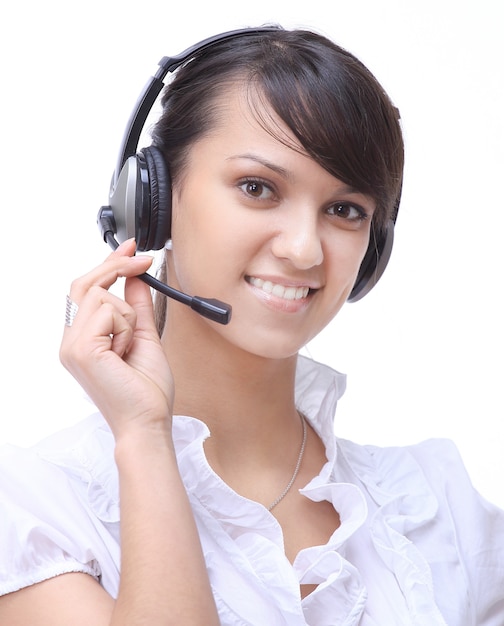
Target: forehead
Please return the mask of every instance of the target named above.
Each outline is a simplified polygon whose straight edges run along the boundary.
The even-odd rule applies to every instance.
[[[211,133],[214,136],[221,133],[229,133],[229,139],[238,139],[247,137],[248,142],[252,136],[265,142],[269,142],[271,146],[277,145],[290,148],[296,152],[310,158],[306,150],[291,130],[276,112],[261,88],[254,81],[236,80],[220,92],[215,102],[215,120]]]

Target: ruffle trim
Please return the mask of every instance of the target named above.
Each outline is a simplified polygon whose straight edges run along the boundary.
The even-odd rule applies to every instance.
[[[15,592],[26,587],[45,581],[63,574],[72,573],[82,573],[90,575],[98,581],[100,578],[100,571],[97,565],[93,564],[85,564],[72,560],[55,561],[42,569],[37,570],[24,576],[18,576],[7,579],[0,586],[0,596]]]
[[[367,519],[367,507],[363,495],[355,485],[340,483],[321,485],[315,479],[300,492],[315,501],[329,500],[340,514],[341,524],[326,545],[309,547],[301,551],[292,566],[285,556],[281,526],[266,508],[235,493],[211,469],[204,454],[203,443],[209,433],[205,425],[191,418],[177,417],[177,455],[180,469],[196,515],[202,522],[200,532],[207,534],[207,541],[202,541],[206,554],[207,566],[212,569],[213,551],[207,546],[217,545],[220,553],[233,555],[230,561],[241,564],[232,577],[235,582],[245,576],[243,582],[256,598],[254,609],[263,604],[263,615],[277,615],[275,623],[292,625],[299,624],[320,623],[321,613],[325,612],[331,626],[348,623],[351,616],[360,615],[365,607],[366,591],[357,570],[340,555],[337,551]],[[239,614],[239,606],[235,607],[238,590],[228,589],[224,583],[216,586],[220,603]],[[306,598],[300,601],[299,584],[317,584],[317,588]],[[214,570],[218,578],[218,556]]]
[[[381,448],[370,446],[360,446],[347,440],[338,440],[338,450],[344,457],[356,475],[364,484],[369,494],[379,507],[372,516],[370,522],[370,530],[373,543],[383,562],[396,577],[410,614],[412,626],[424,626],[427,622],[431,626],[447,626],[435,602],[431,570],[426,560],[412,541],[406,536],[433,522],[438,510],[438,502],[420,466],[407,448]],[[397,471],[397,467],[401,468],[400,479]],[[411,490],[412,485],[418,486],[415,490]]]
[[[114,457],[115,442],[113,435],[101,414],[97,413],[90,416],[75,426],[55,434],[37,445],[36,451],[39,457],[53,464],[65,469],[67,473],[79,479],[87,485],[87,496],[90,508],[101,521],[109,524],[119,522],[120,517],[119,498],[119,479]]]

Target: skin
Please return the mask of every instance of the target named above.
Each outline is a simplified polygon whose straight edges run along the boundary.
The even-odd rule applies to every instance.
[[[134,254],[134,241],[124,242],[104,263],[73,283],[70,294],[80,307],[73,326],[65,329],[60,359],[94,400],[114,432],[121,493],[122,572],[118,598],[114,602],[96,582],[85,574],[67,574],[0,598],[0,621],[15,626],[28,623],[34,626],[133,624],[219,624],[192,513],[177,468],[171,437],[172,414],[190,414],[206,422],[213,434],[205,443],[205,453],[214,470],[236,491],[267,506],[279,495],[291,477],[301,442],[301,425],[294,403],[294,378],[298,350],[325,327],[347,299],[367,246],[374,201],[337,180],[302,152],[281,143],[255,121],[238,86],[223,97],[225,112],[213,132],[192,146],[185,171],[175,186],[173,198],[173,251],[167,253],[168,276],[172,286],[197,295],[216,297],[233,305],[233,319],[228,326],[214,324],[170,300],[165,330],[160,341],[154,326],[150,291],[135,276],[149,269],[151,258]],[[299,476],[289,493],[272,512],[283,529],[286,555],[292,562],[301,548],[326,542],[339,524],[338,513],[326,502],[314,503],[297,493],[326,462],[324,447],[311,427]],[[107,291],[119,276],[127,277],[124,301]],[[264,281],[279,285],[272,294],[260,288]],[[277,126],[295,143],[288,130],[276,119]],[[298,298],[286,299],[286,293],[298,290]],[[301,586],[301,596],[310,592],[313,587]],[[144,485],[157,484],[155,495]]]

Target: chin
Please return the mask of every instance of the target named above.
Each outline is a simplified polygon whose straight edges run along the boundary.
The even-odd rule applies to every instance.
[[[215,329],[224,338],[225,342],[244,352],[268,359],[286,359],[296,355],[316,336],[330,323],[341,306],[337,307],[333,305],[330,311],[325,310],[325,315],[320,314],[306,315],[273,315],[268,311],[262,313],[248,310],[244,310],[237,306],[233,309],[233,316],[229,326]]]
[[[283,360],[291,358],[297,355],[302,348],[313,338],[312,336],[294,337],[291,333],[282,337],[282,333],[275,332],[273,333],[265,334],[258,337],[257,333],[249,333],[246,342],[239,342],[239,346],[242,350],[261,358],[273,360]]]

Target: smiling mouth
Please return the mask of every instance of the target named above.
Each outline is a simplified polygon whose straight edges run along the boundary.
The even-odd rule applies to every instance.
[[[306,286],[301,286],[297,287],[291,286],[286,286],[255,277],[247,276],[246,279],[250,284],[268,294],[290,301],[300,300],[306,298],[309,294],[313,290]]]

